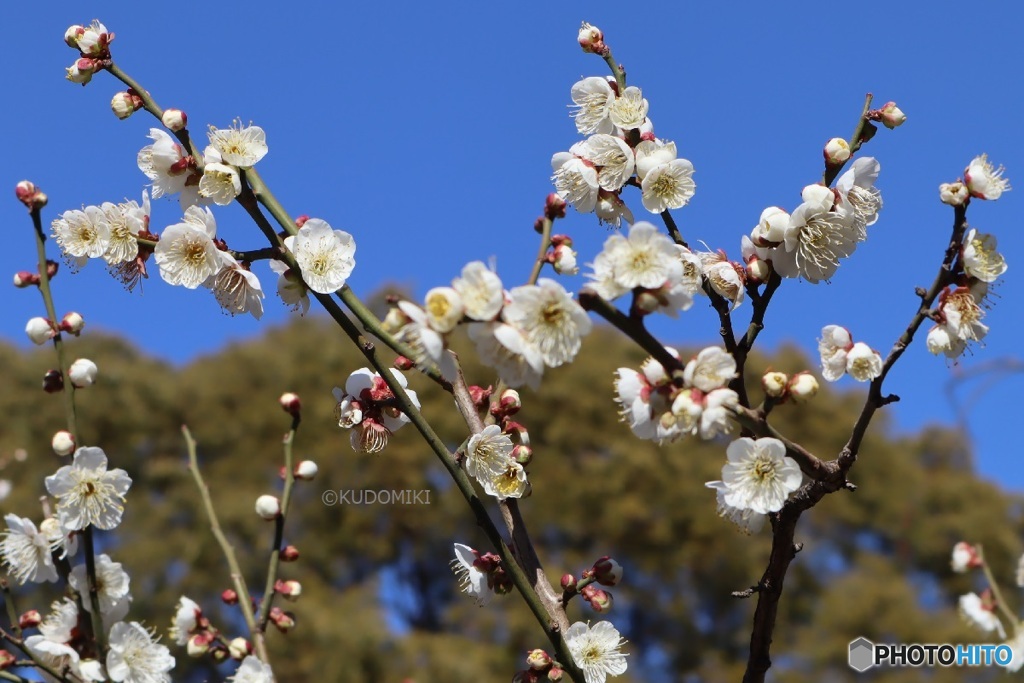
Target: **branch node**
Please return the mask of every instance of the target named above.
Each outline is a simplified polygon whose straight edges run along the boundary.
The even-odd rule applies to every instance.
[[[750,598],[753,594],[758,593],[762,590],[760,585],[754,585],[749,588],[737,591],[733,591],[730,596],[741,599],[745,599]]]
[[[792,548],[794,556],[800,552],[801,552],[804,546],[804,544],[800,542],[798,542],[793,544]]]
[[[884,406],[893,403],[898,402],[901,398],[897,395],[893,394],[889,394],[881,399],[880,406]]]
[[[843,482],[843,488],[852,492],[854,492],[857,490],[857,486],[848,480]]]
[[[927,299],[927,291],[922,287],[919,286],[914,289],[916,295],[922,299]]]

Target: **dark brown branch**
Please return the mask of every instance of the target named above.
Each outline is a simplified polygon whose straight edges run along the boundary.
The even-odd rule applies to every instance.
[[[583,289],[578,294],[579,303],[585,310],[595,312],[634,341],[664,367],[667,373],[681,383],[681,374],[684,368],[684,363],[669,352],[646,328],[643,324],[642,319],[631,318],[620,311],[607,301],[591,290]]]

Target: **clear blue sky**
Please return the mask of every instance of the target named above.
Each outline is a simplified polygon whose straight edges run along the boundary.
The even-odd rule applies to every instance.
[[[767,349],[792,339],[811,352],[822,325],[840,322],[884,354],[915,309],[914,286],[931,284],[953,215],[937,198],[937,185],[955,179],[974,155],[987,151],[1019,188],[996,202],[974,202],[968,216],[972,226],[996,234],[1011,266],[987,321],[992,329],[984,347],[960,362],[961,371],[996,358],[1020,358],[1023,240],[1020,227],[1024,187],[1024,98],[1018,85],[1024,57],[1019,31],[1024,13],[1015,3],[996,3],[979,12],[953,2],[895,2],[862,7],[813,3],[647,3],[625,11],[622,3],[179,3],[173,12],[137,2],[13,4],[8,8],[8,66],[1,77],[7,97],[0,119],[6,132],[0,210],[9,245],[0,254],[0,273],[29,267],[34,258],[30,226],[11,190],[22,177],[37,181],[52,197],[47,216],[78,206],[138,197],[145,181],[134,160],[154,121],[143,113],[118,122],[108,110],[115,82],[102,74],[84,89],[62,79],[76,53],[61,43],[66,26],[99,18],[115,33],[114,58],[164,105],[183,108],[197,134],[209,123],[224,127],[236,116],[264,127],[271,150],[259,170],[292,213],[319,216],[354,235],[358,245],[352,287],[364,295],[388,280],[404,283],[419,293],[450,280],[468,260],[494,257],[507,284],[524,279],[537,246],[531,225],[551,187],[549,157],[579,139],[568,115],[569,88],[579,77],[606,74],[602,60],[579,51],[574,39],[581,19],[600,25],[633,84],[642,86],[659,136],[671,139],[696,168],[697,193],[691,205],[675,214],[685,235],[738,256],[739,242],[766,206],[796,207],[802,187],[820,177],[823,142],[851,132],[866,92],[897,101],[910,119],[899,131],[882,131],[863,151],[880,159],[884,209],[868,240],[828,285],[787,282],[772,308],[761,340]],[[273,293],[275,279],[264,269],[257,270],[269,294],[263,321],[222,316],[212,297],[149,281],[143,294],[127,295],[96,262],[72,279],[62,273],[57,291],[59,309],[82,311],[91,329],[120,330],[153,354],[180,362],[254,334],[289,315]],[[973,404],[970,421],[982,473],[1015,489],[1024,489],[1024,462],[1009,438],[1007,421],[1024,386],[1023,375],[1008,374]],[[903,429],[954,419],[943,390],[953,370],[917,343],[891,375],[888,388],[905,399],[890,409]],[[715,317],[700,304],[676,322],[656,326],[664,339],[692,344],[715,342]],[[0,336],[25,345],[24,320],[43,311],[36,295],[7,290]],[[582,263],[592,260],[607,234],[593,217],[574,214],[557,228],[575,237]],[[261,237],[236,206],[217,212],[222,234],[236,250],[262,246]],[[179,218],[177,201],[157,201],[152,219],[157,230]],[[644,212],[637,197],[629,197],[638,218]]]

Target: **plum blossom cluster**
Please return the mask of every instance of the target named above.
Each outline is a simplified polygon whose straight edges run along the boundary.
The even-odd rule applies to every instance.
[[[446,377],[452,378],[455,369],[453,359],[446,352],[448,335],[461,323],[466,323],[468,333],[482,361],[496,369],[504,382],[513,389],[525,385],[537,388],[546,367],[555,368],[572,361],[581,347],[582,337],[590,331],[592,324],[586,313],[560,283],[541,277],[536,283],[505,290],[499,277],[482,262],[476,261],[466,265],[450,287],[435,287],[427,293],[423,308],[407,301],[398,301],[389,312],[383,327],[411,348],[416,364],[435,362]]]
[[[335,414],[339,427],[350,430],[350,444],[356,452],[378,453],[386,447],[392,434],[411,420],[398,406],[394,394],[381,376],[367,368],[362,368],[352,373],[346,381],[344,390],[334,387],[333,392],[336,401]],[[401,372],[390,368],[393,380],[405,390],[408,381]],[[415,391],[407,390],[407,394],[414,407],[419,408],[419,401]]]
[[[879,353],[863,342],[854,342],[848,329],[837,325],[826,325],[822,330],[818,345],[822,368],[822,375],[828,382],[834,382],[840,379],[844,374],[848,374],[856,380],[861,382],[870,381],[878,377],[882,373],[883,361]]]
[[[867,228],[876,222],[882,205],[881,192],[874,186],[881,167],[875,158],[866,157],[854,160],[849,170],[839,177],[833,189],[820,184],[806,186],[802,193],[802,202],[791,214],[778,207],[769,207],[762,212],[758,223],[751,232],[748,243],[744,238],[744,257],[749,266],[754,261],[767,261],[780,276],[791,278],[801,278],[812,283],[830,279],[838,269],[841,260],[853,254],[858,244],[867,239]]]
[[[1005,640],[1005,644],[1011,648],[1013,656],[1007,666],[1008,670],[1016,673],[1024,664],[1024,625],[1002,601],[1002,593],[992,587],[987,587],[980,594],[973,592],[963,594],[958,601],[958,610],[960,615],[967,624],[984,633],[994,635]],[[980,546],[961,541],[955,544],[952,551],[950,565],[953,572],[966,573],[976,569],[984,569],[986,577],[991,578],[992,574],[987,566]],[[1024,588],[1024,555],[1018,562],[1015,584],[1020,588]],[[1010,622],[1004,625],[1004,619]],[[1007,641],[1007,633],[1011,634]]]
[[[621,88],[614,78],[586,77],[572,86],[571,95],[577,132],[588,137],[576,143],[566,152],[558,152],[552,158],[553,180],[558,196],[583,213],[596,213],[600,221],[614,227],[633,223],[633,215],[621,197],[622,190],[628,183],[640,187],[643,206],[653,214],[684,207],[695,194],[694,169],[690,161],[678,157],[675,143],[655,137],[652,123],[648,117],[649,104],[637,86]]]
[[[702,293],[702,262],[700,257],[685,247],[677,244],[649,222],[638,222],[630,227],[627,237],[617,233],[608,237],[601,252],[595,258],[588,288],[610,302],[632,291],[633,299],[632,310],[642,315],[660,311],[672,317],[691,308],[695,294]]]
[[[615,384],[616,400],[620,407],[620,415],[637,437],[662,443],[674,441],[685,435],[696,435],[703,439],[710,439],[732,430],[731,411],[738,406],[738,394],[726,386],[738,375],[734,357],[719,347],[707,347],[686,363],[680,383],[667,373],[663,365],[652,358],[646,360],[639,371],[629,368],[618,368]],[[678,353],[668,348],[671,354],[678,357]]]
[[[509,435],[500,425],[493,424],[487,426],[480,432],[471,436],[466,445],[462,462],[465,471],[481,485],[486,493],[500,500],[508,498],[520,498],[529,493],[530,487],[522,460],[529,463],[530,451],[517,448]]]
[[[65,33],[64,40],[68,46],[79,51],[80,55],[71,66],[66,69],[66,79],[74,83],[84,85],[91,81],[93,74],[109,65],[110,59],[109,46],[116,36],[113,32],[109,32],[105,26],[97,20],[93,20],[89,26],[75,25],[69,27]]]
[[[460,589],[474,599],[478,605],[486,605],[494,594],[505,595],[513,590],[514,585],[503,568],[501,558],[493,553],[481,553],[464,544],[454,543],[455,556],[450,565],[459,582]]]
[[[745,437],[732,441],[726,449],[727,461],[722,470],[722,480],[707,482],[705,486],[716,491],[718,513],[731,521],[747,533],[755,533],[763,527],[766,515],[780,510],[790,495],[800,487],[803,477],[797,462],[786,455],[786,448],[782,441],[771,437],[756,439]]]

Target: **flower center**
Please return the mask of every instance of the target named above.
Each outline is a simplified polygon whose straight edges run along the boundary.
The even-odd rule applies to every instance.
[[[205,245],[201,242],[197,240],[191,240],[186,243],[183,252],[184,259],[189,263],[193,265],[200,265],[205,261],[206,255]]]
[[[774,480],[776,476],[776,463],[772,459],[762,456],[758,456],[752,468],[752,472],[758,483]]]

